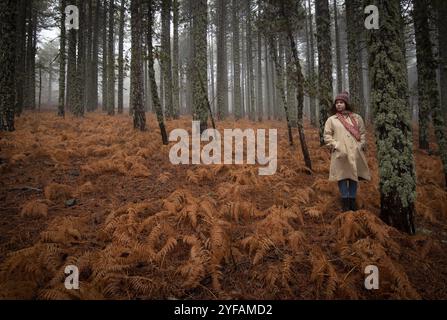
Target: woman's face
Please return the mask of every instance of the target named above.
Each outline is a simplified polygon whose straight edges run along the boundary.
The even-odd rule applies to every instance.
[[[341,112],[345,111],[346,107],[346,106],[345,102],[341,100],[337,100],[336,103],[336,108],[337,112]]]

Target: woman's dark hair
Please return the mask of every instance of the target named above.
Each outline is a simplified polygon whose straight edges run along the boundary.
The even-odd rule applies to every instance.
[[[334,115],[337,113],[336,106],[336,101],[339,101],[337,100],[335,100],[332,106],[331,110],[331,114]],[[354,112],[354,110],[351,105],[347,103],[344,100],[346,107],[345,111],[346,110],[353,112]],[[342,99],[338,99],[340,100]]]

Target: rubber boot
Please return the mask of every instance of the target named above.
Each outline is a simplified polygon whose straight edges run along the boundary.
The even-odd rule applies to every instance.
[[[356,198],[349,198],[349,210],[356,211],[357,211]]]
[[[350,204],[349,200],[351,199],[347,198],[342,198],[342,212],[345,212],[350,210]]]

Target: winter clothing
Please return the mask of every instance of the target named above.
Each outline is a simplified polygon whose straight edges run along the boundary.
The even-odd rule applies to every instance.
[[[353,211],[357,211],[356,199],[354,198],[349,198],[349,210]]]
[[[361,179],[370,180],[371,178],[366,158],[363,151],[366,144],[366,135],[364,122],[360,115],[347,112],[346,115],[338,113],[328,118],[325,125],[324,132],[324,140],[326,145],[332,149],[331,159],[329,181],[338,181],[346,179],[350,179],[354,181]],[[342,121],[346,122],[355,129],[356,126],[360,136],[360,141],[356,140],[355,134],[347,130]],[[340,121],[339,117],[346,117]]]
[[[356,196],[358,183],[356,181],[348,179],[346,179],[338,181],[339,189],[342,196],[342,198],[355,198]]]
[[[337,113],[338,118],[342,123],[346,130],[349,131],[354,138],[356,138],[356,140],[360,142],[361,140],[361,135],[360,133],[358,124],[354,117],[352,112],[339,112],[341,113]],[[351,122],[348,122],[346,118],[346,114],[348,116]]]
[[[350,210],[350,199],[348,198],[342,198],[342,211],[345,212]]]
[[[346,92],[343,92],[337,95],[334,101],[334,106],[337,100],[341,100],[345,102],[346,105],[349,105],[350,104],[349,93],[345,91]]]

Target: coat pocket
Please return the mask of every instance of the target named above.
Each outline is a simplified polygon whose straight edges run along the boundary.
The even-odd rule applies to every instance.
[[[347,157],[346,147],[343,142],[337,141],[334,148],[334,155],[335,159],[339,159]]]

